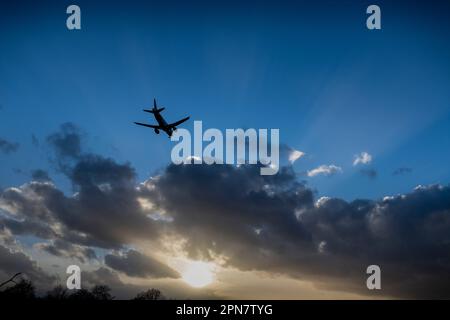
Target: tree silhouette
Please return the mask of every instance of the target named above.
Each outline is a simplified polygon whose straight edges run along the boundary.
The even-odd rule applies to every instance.
[[[9,299],[26,300],[35,299],[36,297],[35,292],[35,288],[31,281],[24,279],[22,279],[13,286],[7,288],[0,292],[0,299]]]
[[[61,285],[56,286],[50,290],[42,297],[36,297],[35,288],[33,284],[30,280],[22,279],[18,281],[13,280],[20,274],[17,274],[1,284],[2,289],[0,292],[0,300],[5,300],[9,299],[20,300],[41,299],[48,300],[73,300],[77,301],[82,300],[112,300],[116,298],[111,293],[111,288],[106,285],[96,285],[90,290],[86,289],[70,290]],[[139,293],[132,300],[165,300],[166,298],[159,289],[152,288]],[[14,283],[14,286],[5,286],[9,283]]]
[[[95,300],[112,300],[115,298],[110,294],[111,288],[105,285],[97,285],[92,288],[91,292],[94,297]]]
[[[69,296],[68,289],[64,287],[61,285],[57,285],[57,286],[47,292],[46,297],[45,295],[44,299],[51,300],[64,300],[68,298]]]
[[[138,293],[134,299],[132,300],[165,300],[165,298],[163,294],[162,294],[160,290],[153,288],[149,289],[149,290]]]
[[[80,290],[76,290],[71,294],[68,297],[69,300],[95,300],[95,297],[89,290],[85,289],[78,289]]]
[[[5,281],[0,284],[0,288],[11,282],[16,283],[14,279],[23,273],[20,272],[18,273],[17,273],[9,279]]]
[[[110,294],[111,288],[105,285],[95,285],[90,291],[86,289],[82,289],[76,290],[71,294],[68,297],[69,300],[112,300],[115,298]]]

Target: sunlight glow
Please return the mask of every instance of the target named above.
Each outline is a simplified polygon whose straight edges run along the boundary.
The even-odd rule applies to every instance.
[[[182,273],[182,277],[185,282],[191,286],[198,288],[206,286],[212,283],[214,279],[213,270],[213,266],[209,263],[199,261],[195,261],[188,264],[185,269]]]

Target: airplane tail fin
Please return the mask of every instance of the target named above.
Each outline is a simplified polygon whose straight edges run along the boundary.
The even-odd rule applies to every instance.
[[[151,110],[147,109],[143,109],[143,111],[155,114],[156,113],[158,113],[164,110],[166,108],[162,107],[164,108],[158,108],[157,103],[155,97],[153,100],[153,108]]]
[[[143,111],[155,114],[156,113],[158,113],[164,110],[166,108],[162,107],[164,108],[154,109],[150,109],[152,110],[147,109],[143,109]]]

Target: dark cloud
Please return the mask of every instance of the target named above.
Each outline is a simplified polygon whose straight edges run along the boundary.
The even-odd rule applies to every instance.
[[[19,147],[19,144],[8,141],[2,138],[0,138],[0,151],[4,153],[4,154],[8,154],[13,153],[17,151]]]
[[[120,248],[134,239],[145,238],[150,239],[157,236],[156,222],[147,216],[148,212],[143,209],[138,200],[139,193],[135,185],[133,170],[127,165],[116,164],[111,160],[98,157],[89,158],[79,162],[72,172],[74,188],[78,191],[73,196],[67,196],[52,183],[34,181],[18,188],[10,188],[3,191],[0,196],[0,205],[8,209],[14,218],[5,218],[3,223],[9,225],[14,224],[13,232],[22,233],[26,232],[48,239],[53,235],[72,243],[88,246],[107,248]],[[41,227],[39,234],[36,234],[37,226]],[[96,173],[95,168],[104,168]]]
[[[49,253],[56,256],[61,257],[71,258],[79,260],[82,264],[90,260],[97,259],[95,252],[92,248],[75,245],[63,240],[57,239],[49,243],[40,243],[36,245],[36,247]]]
[[[46,171],[45,171],[41,169],[37,169],[32,171],[31,176],[33,181],[40,181],[44,182],[47,181],[51,181],[51,179]]]
[[[68,196],[47,179],[45,172],[35,171],[33,176],[35,181],[23,185],[19,188],[10,188],[3,190],[0,196],[0,204],[8,209],[11,216],[2,218],[1,222],[17,234],[31,234],[46,239],[60,239],[77,245],[107,248],[119,248],[137,238],[155,238],[157,233],[154,220],[148,217],[148,212],[139,203],[139,191],[136,186],[135,171],[129,164],[118,164],[114,160],[96,155],[82,152],[80,131],[75,125],[68,123],[61,126],[59,131],[50,135],[47,140],[54,149],[56,160],[63,172],[72,183],[75,193]],[[53,253],[57,251],[48,249]]]
[[[296,179],[292,168],[281,168],[279,174],[272,176],[260,176],[258,166],[198,165],[169,166],[161,175],[137,187],[133,169],[126,164],[117,164],[113,160],[91,155],[81,157],[69,175],[77,190],[76,196],[67,197],[51,183],[33,182],[16,189],[7,189],[2,192],[0,204],[21,219],[4,220],[2,224],[16,234],[32,233],[51,240],[57,238],[82,247],[121,248],[137,240],[158,240],[162,233],[185,239],[185,252],[192,258],[209,259],[217,255],[224,257],[227,265],[243,270],[257,270],[311,280],[317,285],[328,289],[345,290],[358,293],[410,298],[435,298],[450,297],[450,276],[450,188],[446,186],[419,187],[411,193],[376,201],[360,200],[349,202],[335,198],[323,198],[315,200],[314,192]],[[108,266],[132,276],[158,277],[154,270],[165,270],[162,266],[135,251],[131,251],[123,256],[107,255],[104,261]],[[383,292],[369,292],[365,286],[365,268],[371,264],[379,264],[382,270]],[[172,220],[163,222],[150,219],[138,200],[145,199],[153,204],[155,212],[163,212]],[[48,245],[45,250],[57,255],[61,253]]]
[[[164,174],[151,183],[150,197],[157,206],[173,216],[173,231],[187,240],[186,249],[190,256],[208,258],[213,253],[227,257],[229,265],[245,270],[256,270],[288,274],[294,277],[310,279],[324,287],[369,294],[365,284],[365,268],[371,264],[380,264],[383,274],[383,295],[403,297],[450,297],[450,282],[441,280],[450,278],[450,188],[439,186],[417,188],[411,193],[378,201],[360,200],[349,202],[339,199],[323,198],[314,203],[312,191],[297,182],[293,171],[283,169],[278,176],[268,177],[258,176],[255,167],[245,167],[188,165],[176,166],[170,165]]]
[[[374,169],[361,169],[360,171],[360,175],[361,173],[362,175],[367,177],[371,179],[375,179],[376,178],[378,174],[376,170]]]
[[[55,278],[48,275],[41,269],[37,265],[34,261],[31,260],[28,256],[23,253],[19,251],[13,251],[9,249],[2,245],[0,245],[0,279],[8,279],[18,272],[22,272],[23,276],[31,280],[41,289],[49,288],[55,281]]]
[[[38,182],[30,182],[18,188],[8,188],[2,191],[0,195],[0,206],[5,209],[16,223],[24,225],[27,223],[39,224],[46,229],[51,230],[50,225],[54,223],[55,220],[45,206],[42,205],[54,190],[54,186],[48,183]]]
[[[151,257],[146,256],[135,250],[130,250],[122,256],[114,255],[110,254],[105,256],[105,264],[111,268],[124,273],[130,276],[137,277],[166,278],[179,278],[179,274],[174,270],[168,266]]]
[[[136,187],[135,174],[133,169],[127,164],[117,164],[113,160],[95,156],[89,156],[78,162],[72,171],[70,176],[77,192],[76,197],[55,199],[54,203],[49,204],[54,212],[64,224],[91,236],[93,241],[97,241],[97,246],[113,248],[118,248],[134,239],[141,238],[151,238],[157,235],[154,221],[147,216],[148,212],[144,210],[139,202],[139,193]]]
[[[46,140],[48,144],[52,149],[56,157],[49,159],[56,164],[57,169],[64,173],[68,172],[75,161],[76,161],[81,157],[82,153],[82,134],[80,129],[74,124],[69,122],[61,125],[58,131],[54,133],[47,136]]]
[[[42,179],[25,184],[18,189],[14,188],[4,189],[0,195],[0,203],[12,212],[13,218],[3,218],[2,223],[18,234],[24,234],[28,233],[46,239],[60,239],[77,245],[119,249],[136,239],[152,239],[157,237],[158,233],[157,222],[148,217],[149,211],[142,207],[139,201],[140,192],[137,187],[135,170],[128,164],[118,164],[114,160],[97,155],[85,153],[81,150],[79,132],[72,124],[64,124],[60,131],[49,136],[48,140],[54,147],[58,162],[62,161],[68,157],[72,158],[70,162],[64,163],[64,173],[71,182],[76,193],[71,196],[67,196],[52,183]],[[65,143],[72,145],[72,147],[64,147]],[[41,178],[46,176],[40,172]],[[57,252],[50,249],[46,251]]]
[[[220,253],[232,256],[238,252],[243,252],[253,245],[257,245],[262,239],[254,230],[262,229],[261,235],[269,235],[266,230],[273,228],[286,239],[296,242],[309,237],[301,225],[297,223],[296,217],[293,213],[295,209],[311,205],[313,197],[312,192],[296,181],[292,169],[284,168],[275,176],[260,176],[258,166],[242,166],[238,168],[227,165],[218,165],[206,166],[190,165],[178,166],[170,165],[164,175],[160,176],[153,187],[153,192],[150,196],[153,202],[173,217],[173,226],[176,231],[189,237],[192,241],[189,250],[191,256],[208,255],[208,251],[216,245],[218,240],[222,243],[229,243],[231,247],[223,247]]]
[[[395,175],[401,175],[410,174],[412,171],[412,169],[407,167],[401,167],[394,170],[392,174]]]
[[[75,124],[68,122],[69,123],[61,124],[60,131],[52,134],[47,137],[47,142],[52,145],[57,155],[57,156],[65,158],[78,158],[81,154],[81,131]]]
[[[188,240],[186,249],[192,258],[209,258],[211,251],[228,257],[230,265],[246,270],[259,269],[269,271],[274,270],[274,264],[286,264],[286,259],[294,252],[310,251],[314,249],[311,235],[298,220],[295,213],[313,207],[313,192],[296,181],[294,172],[290,169],[284,168],[275,176],[260,176],[257,166],[242,166],[238,168],[226,165],[215,165],[211,166],[195,165],[174,166],[170,165],[164,174],[151,184],[150,197],[157,206],[173,216],[173,230]],[[285,259],[279,254],[286,254]]]
[[[51,239],[57,237],[57,233],[55,232],[53,228],[49,227],[46,223],[37,219],[25,219],[21,221],[19,220],[0,217],[0,226],[3,226],[7,228],[15,235],[33,235],[39,238],[44,239]]]
[[[75,185],[82,189],[89,189],[104,185],[106,185],[110,188],[127,189],[134,188],[136,183],[135,178],[135,170],[128,164],[118,164],[113,160],[109,158],[104,158],[100,156],[88,154],[82,157],[80,161],[77,162],[70,172],[69,177],[74,185]]]

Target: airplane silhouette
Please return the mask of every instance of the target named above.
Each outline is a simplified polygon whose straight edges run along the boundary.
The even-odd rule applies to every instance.
[[[164,107],[160,108],[158,108],[155,97],[153,107],[151,110],[143,109],[143,111],[148,112],[153,114],[155,118],[158,123],[158,125],[153,125],[136,122],[134,122],[135,124],[151,128],[153,128],[156,134],[159,134],[160,130],[161,130],[167,133],[169,137],[171,137],[173,132],[178,128],[175,127],[186,121],[190,118],[189,116],[178,121],[170,124],[167,123],[160,113],[162,111],[165,109]]]

